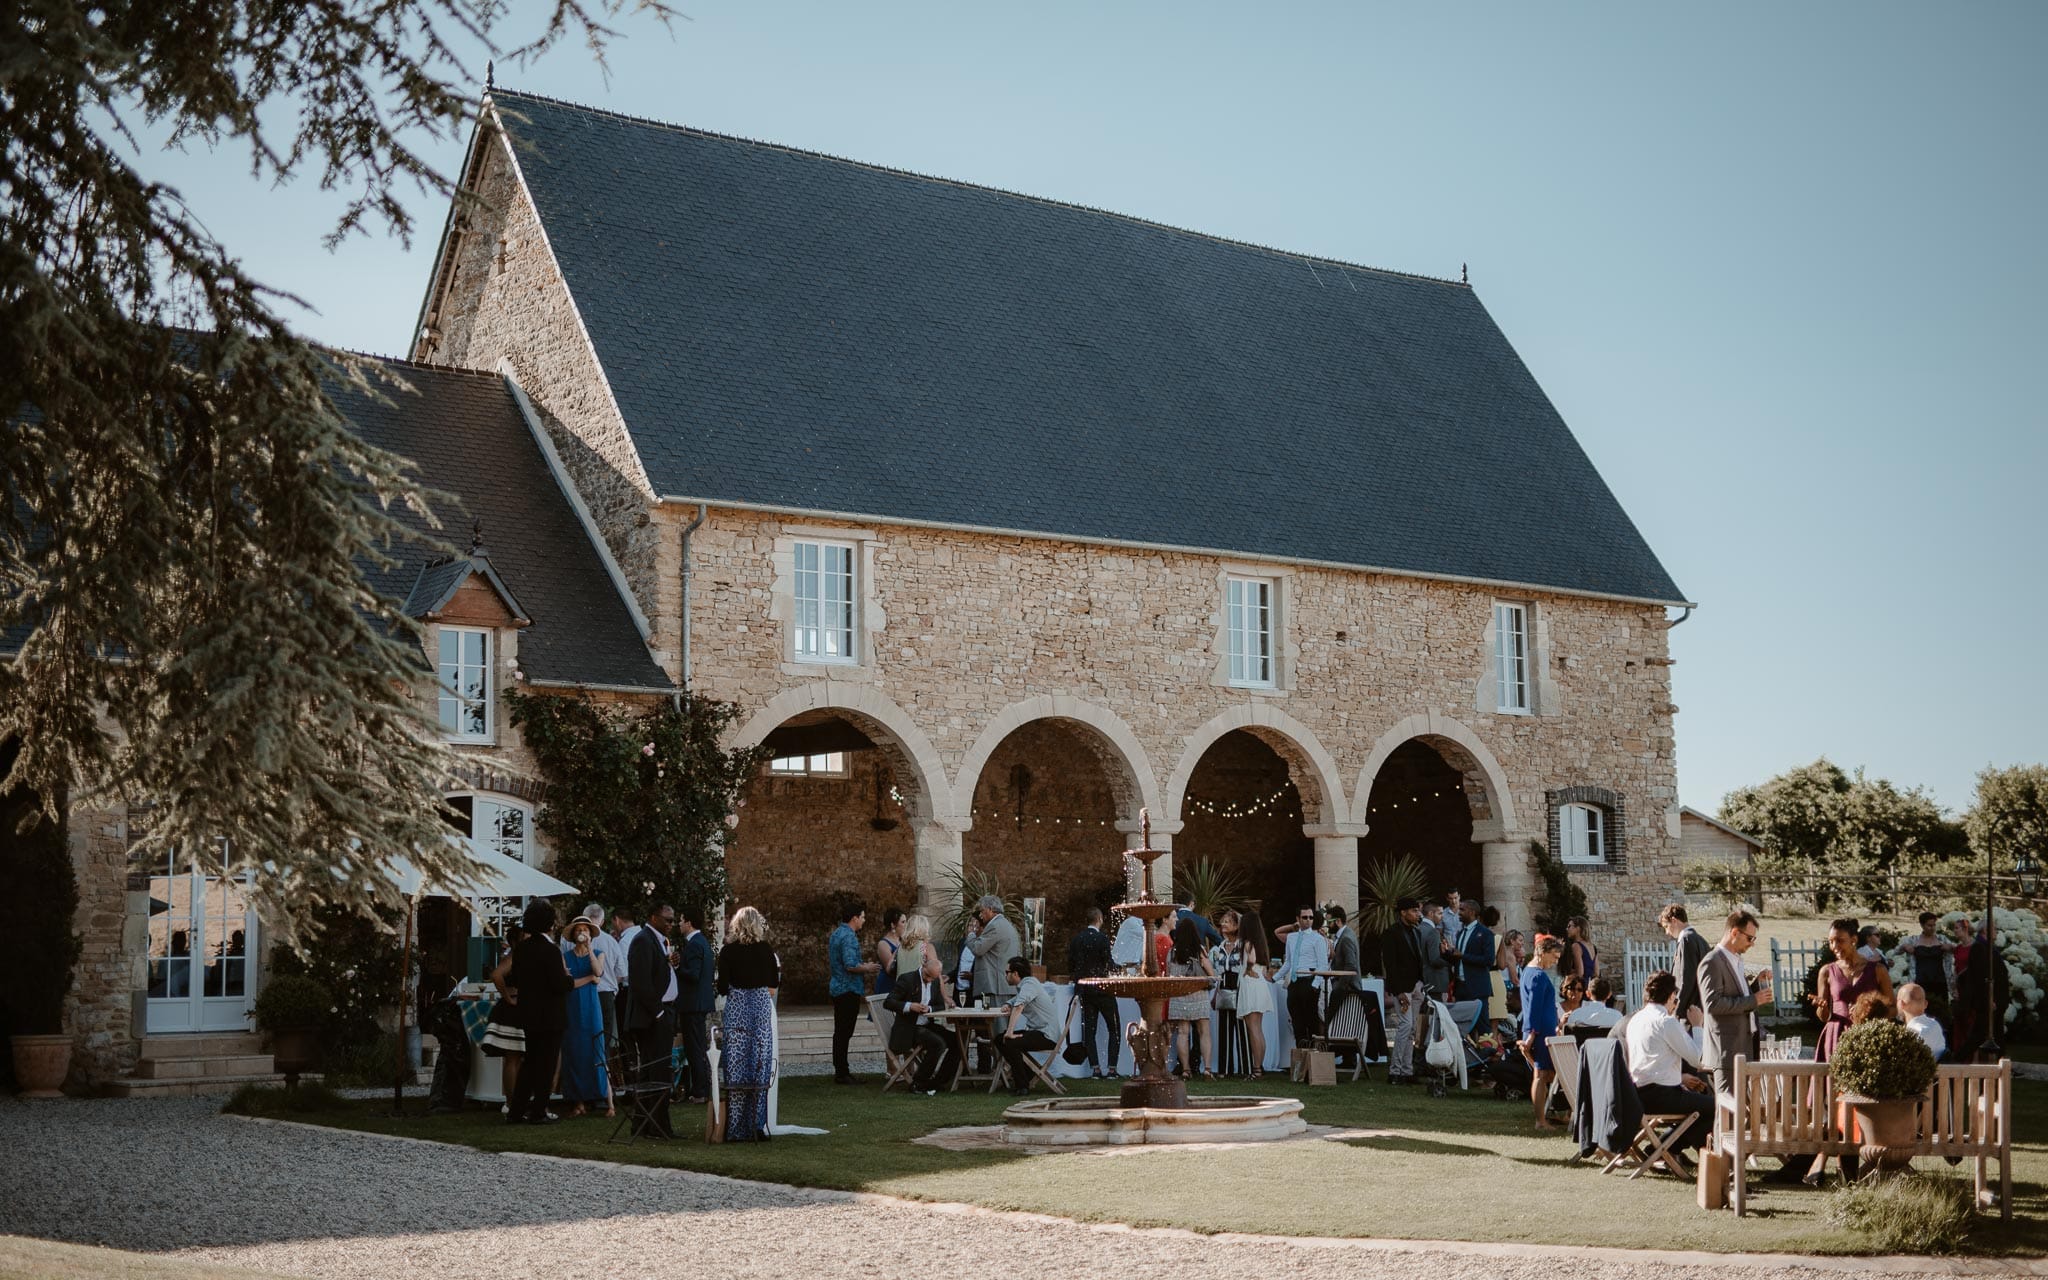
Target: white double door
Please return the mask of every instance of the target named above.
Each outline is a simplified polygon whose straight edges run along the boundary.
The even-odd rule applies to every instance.
[[[205,874],[186,851],[172,851],[150,877],[146,1033],[247,1032],[257,976],[254,962],[257,924],[244,883],[239,879]]]

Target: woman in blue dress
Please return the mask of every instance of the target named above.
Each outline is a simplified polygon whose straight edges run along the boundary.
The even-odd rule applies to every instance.
[[[603,956],[592,951],[591,942],[596,927],[586,918],[579,917],[571,921],[564,934],[573,949],[564,957],[572,984],[565,997],[568,1004],[567,1025],[562,1042],[560,1092],[570,1107],[566,1114],[572,1118],[602,1105],[606,1117],[614,1114],[604,1058],[604,1028],[597,984],[603,973]]]
[[[768,1096],[776,1068],[774,1035],[775,997],[780,977],[779,959],[768,939],[768,925],[757,908],[741,907],[728,926],[726,941],[717,958],[717,991],[726,997],[723,1021],[722,1078],[725,1095],[725,1140],[729,1142],[768,1141]]]
[[[1561,941],[1553,935],[1543,934],[1537,936],[1533,960],[1522,969],[1520,983],[1522,1050],[1533,1069],[1531,1097],[1536,1129],[1553,1130],[1560,1128],[1545,1119],[1545,1107],[1556,1072],[1546,1042],[1559,1031],[1560,1020],[1555,972],[1564,949]]]

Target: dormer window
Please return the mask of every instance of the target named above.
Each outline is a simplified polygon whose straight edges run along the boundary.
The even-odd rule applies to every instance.
[[[444,735],[452,742],[490,742],[494,740],[494,707],[492,669],[492,633],[489,629],[443,625],[439,630],[439,722]]]

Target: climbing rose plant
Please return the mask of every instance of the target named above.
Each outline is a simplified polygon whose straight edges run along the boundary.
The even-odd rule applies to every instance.
[[[724,853],[740,788],[770,753],[766,747],[725,749],[719,738],[739,713],[735,705],[686,693],[649,709],[599,705],[587,697],[507,692],[506,703],[549,788],[536,820],[555,853],[554,873],[577,888],[577,910],[588,900],[639,907],[655,900],[713,910],[726,896]]]

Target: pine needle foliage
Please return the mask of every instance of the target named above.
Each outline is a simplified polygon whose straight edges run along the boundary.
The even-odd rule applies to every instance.
[[[585,697],[507,691],[506,703],[549,787],[535,821],[555,851],[554,873],[577,887],[579,899],[638,906],[658,901],[713,910],[726,896],[724,853],[741,789],[771,753],[765,745],[727,750],[719,739],[738,714],[736,705],[687,693],[644,710],[597,703]]]
[[[376,227],[410,238],[406,189],[451,190],[422,155],[425,143],[457,137],[476,111],[451,39],[491,40],[505,7],[495,1],[223,0],[207,4],[83,5],[64,0],[19,0],[0,23],[0,532],[0,632],[19,655],[0,664],[0,732],[24,743],[7,782],[84,802],[111,796],[155,805],[142,858],[182,845],[219,871],[245,871],[272,929],[290,938],[321,903],[360,909],[397,900],[388,860],[403,853],[429,872],[461,873],[468,860],[444,835],[439,810],[449,763],[413,694],[426,671],[415,628],[361,576],[408,537],[392,506],[431,507],[409,466],[353,437],[335,410],[322,378],[365,379],[361,366],[318,353],[293,334],[278,308],[291,301],[252,278],[170,189],[143,174],[135,126],[146,125],[179,145],[242,146],[258,178],[309,177],[346,200],[328,242]],[[627,0],[557,0],[542,32],[511,55],[534,55],[569,34],[602,51],[605,17],[657,4]]]

